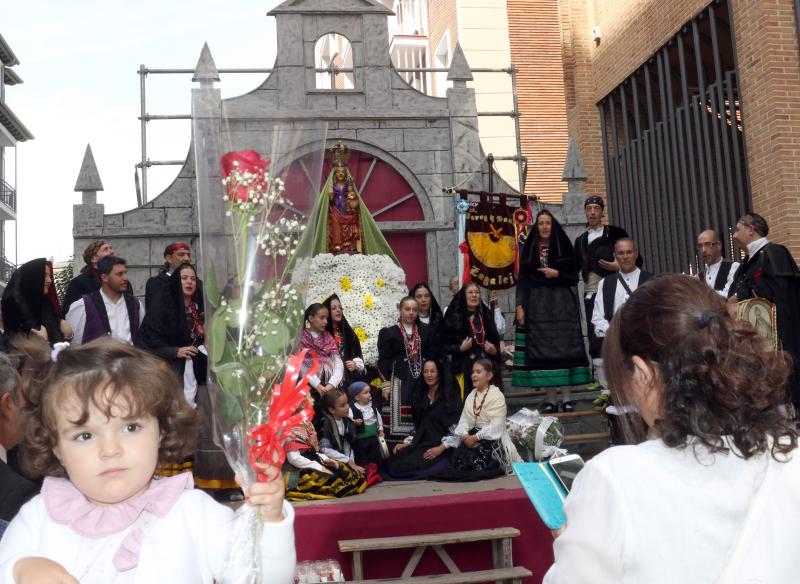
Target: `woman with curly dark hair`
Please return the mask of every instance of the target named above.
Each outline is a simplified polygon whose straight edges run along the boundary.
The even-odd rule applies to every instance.
[[[771,351],[750,324],[730,318],[724,301],[700,280],[688,276],[672,275],[655,278],[636,290],[614,317],[602,350],[615,403],[636,407],[642,423],[624,426],[630,439],[652,438],[637,445],[614,447],[593,458],[578,475],[565,505],[566,527],[554,544],[555,562],[543,580],[545,584],[644,582],[649,584],[687,582],[755,582],[779,584],[797,581],[796,551],[800,545],[800,458],[796,457],[797,434],[782,410],[790,368],[786,353]]]

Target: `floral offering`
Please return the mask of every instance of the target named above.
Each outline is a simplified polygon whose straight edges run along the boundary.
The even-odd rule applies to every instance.
[[[397,319],[399,301],[408,293],[404,271],[387,255],[345,255],[320,254],[299,264],[293,276],[299,283],[308,280],[308,302],[321,302],[335,292],[341,300],[344,312],[361,344],[364,362],[369,366],[375,365],[378,359],[377,340],[380,329],[394,324]]]

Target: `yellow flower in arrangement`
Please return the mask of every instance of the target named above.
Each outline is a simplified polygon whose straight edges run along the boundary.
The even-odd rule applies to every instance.
[[[383,278],[379,278],[376,282],[377,287],[379,288],[383,288],[385,285],[385,281]]]
[[[350,292],[352,289],[352,282],[348,276],[343,276],[340,280],[340,285],[341,289],[345,292]]]
[[[382,385],[382,381],[380,377],[375,377],[369,384],[369,385],[378,389],[380,389]]]
[[[372,308],[374,303],[374,301],[373,296],[369,294],[365,294],[364,297],[364,308],[368,310]]]
[[[354,327],[354,332],[361,343],[365,342],[367,340],[368,336],[364,329],[361,327]]]

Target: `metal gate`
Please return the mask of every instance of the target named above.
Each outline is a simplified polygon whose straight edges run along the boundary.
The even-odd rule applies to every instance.
[[[682,272],[696,270],[698,266],[695,244],[696,236],[704,229],[715,228],[729,253],[733,253],[731,235],[738,217],[749,209],[751,198],[740,98],[731,9],[728,0],[717,0],[706,8],[635,72],[598,103],[602,129],[606,185],[612,222],[625,227],[641,248],[650,270],[661,272]]]

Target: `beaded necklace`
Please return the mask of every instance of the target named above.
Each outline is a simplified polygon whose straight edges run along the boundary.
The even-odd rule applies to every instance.
[[[344,337],[340,327],[334,325],[334,329],[333,336],[340,354],[341,356],[343,352]]]
[[[476,419],[481,413],[485,403],[487,397],[489,392],[488,388],[482,392],[483,396],[481,401],[479,405],[477,405],[477,393],[473,400],[472,408],[473,414]],[[478,393],[482,393],[479,390]]]
[[[402,322],[398,322],[398,326],[400,330],[403,339],[406,356],[410,372],[413,379],[418,379],[422,370],[421,347],[421,341],[416,324],[413,325],[410,339]]]
[[[468,321],[473,334],[474,339],[478,345],[483,346],[485,339],[485,328],[483,318],[479,308],[475,315],[468,318]],[[476,328],[474,321],[476,315],[478,319],[479,326]]]

